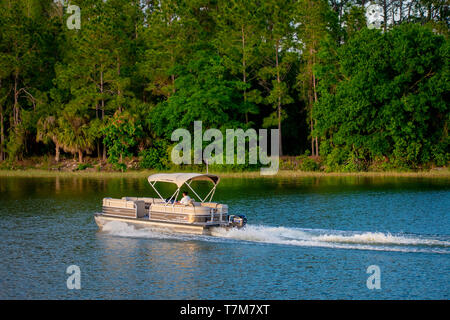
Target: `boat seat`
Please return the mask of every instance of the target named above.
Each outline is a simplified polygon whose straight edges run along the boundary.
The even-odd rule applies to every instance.
[[[209,214],[209,209],[205,207],[192,205],[175,204],[171,205],[159,204],[155,204],[150,207],[150,212],[160,212],[175,213],[177,212],[185,214]]]
[[[164,203],[164,200],[163,200],[159,198],[155,198],[139,197],[122,197],[122,200],[131,201],[144,201],[145,203],[154,204],[160,203]]]
[[[218,205],[219,205],[218,203],[210,202],[204,202],[206,203],[201,203],[201,206],[211,208],[217,209]]]
[[[119,215],[131,216],[136,218],[140,218],[146,215],[145,206],[145,202],[142,200],[130,200],[122,198],[123,199],[103,198],[102,212],[105,213]]]

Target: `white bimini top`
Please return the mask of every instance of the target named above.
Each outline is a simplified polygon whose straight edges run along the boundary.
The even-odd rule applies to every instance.
[[[219,184],[220,179],[218,176],[211,174],[189,173],[161,173],[159,174],[154,174],[148,177],[148,183],[157,182],[163,182],[172,183],[176,184],[179,188],[185,183],[190,181],[199,180],[211,181],[215,185]]]

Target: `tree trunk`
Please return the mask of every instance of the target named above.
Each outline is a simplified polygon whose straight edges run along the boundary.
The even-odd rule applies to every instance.
[[[391,8],[391,12],[392,16],[391,18],[392,26],[396,25],[395,24],[395,7],[392,3]]]
[[[403,20],[403,0],[400,0],[399,3],[399,22],[400,24]]]
[[[316,156],[317,151],[315,147],[315,137],[313,136],[314,126],[313,115],[314,93],[314,86],[315,78],[313,72],[313,68],[314,62],[313,58],[314,54],[314,50],[312,46],[311,46],[309,50],[310,58],[309,56],[308,63],[308,70],[307,68],[309,75],[309,80],[308,86],[309,84],[308,93],[309,110],[310,114],[310,123],[311,145],[311,154],[313,157]]]
[[[409,3],[408,6],[408,11],[407,18],[408,22],[410,20],[412,5],[412,3]]]
[[[3,148],[4,144],[4,124],[3,109],[3,105],[0,105],[0,161],[2,161],[5,159],[4,154]],[[2,82],[0,78],[0,89],[2,86]]]
[[[14,97],[13,116],[13,123],[15,128],[18,124],[19,118],[19,114],[18,107],[19,109],[18,102],[18,88],[17,90],[18,82],[18,72],[16,69],[14,84]]]
[[[100,144],[99,139],[95,139],[98,141],[96,142],[97,148],[97,156],[100,161],[101,156],[100,153]],[[97,101],[96,103],[96,119],[100,118],[99,117],[99,106]]]
[[[55,161],[58,162],[59,162],[60,158],[60,148],[59,144],[56,144],[55,151]]]
[[[175,66],[176,60],[173,46],[171,46],[170,49],[170,53],[171,67],[173,68]],[[172,94],[175,94],[176,90],[175,85],[175,74],[173,73],[171,73],[170,78],[171,78],[172,90]],[[169,13],[168,12],[167,21],[169,21],[169,31],[172,27],[172,21],[173,21],[175,17],[173,14]],[[173,42],[173,33],[171,33],[170,37]],[[169,98],[171,96],[170,91],[168,94]]]
[[[103,95],[104,91],[103,72],[103,70],[101,70],[100,75],[101,79],[100,80],[100,90],[102,95],[101,102],[102,120],[103,121],[104,121],[105,113],[105,103]],[[103,145],[103,159],[105,162],[106,158],[106,146],[103,141],[102,143]],[[101,67],[102,69],[102,66]]]
[[[172,95],[175,94],[176,90],[175,83],[175,74],[173,73],[172,72],[170,76],[172,87]],[[171,66],[174,67],[175,63],[175,59],[173,51],[173,49],[171,49],[171,55],[170,53],[171,62]],[[171,95],[170,91],[168,94],[169,98]]]
[[[83,152],[80,150],[78,150],[78,157],[79,163],[82,163],[83,161]]]
[[[282,156],[283,154],[282,143],[282,139],[281,122],[281,97],[279,97],[278,100],[278,121],[279,139],[279,156]]]
[[[17,129],[19,122],[19,110],[18,97],[19,93],[18,88],[18,82],[19,72],[20,71],[16,70],[14,80],[14,97],[13,116],[13,120],[14,134],[18,136],[18,127]],[[15,156],[15,160],[17,161],[19,160],[19,156],[17,153]]]
[[[117,67],[118,83],[118,89],[117,94],[119,98],[121,97],[120,82],[120,74],[121,72],[120,59],[121,58],[117,57]],[[123,112],[122,111],[122,106],[120,102],[119,107],[119,113]]]
[[[318,138],[316,135],[315,140],[316,155],[317,158],[319,155],[319,147],[318,142]]]
[[[312,77],[313,75],[313,87],[314,99],[314,103],[317,103],[318,99],[318,97],[316,87],[316,80],[314,72],[313,71]],[[316,134],[315,139],[315,156],[318,156],[319,154],[318,138]],[[313,64],[315,64],[315,56],[313,59]],[[315,126],[317,123],[317,119],[315,119]]]
[[[278,120],[279,140],[279,156],[283,155],[282,145],[282,141],[281,122],[281,97],[279,94],[278,99]],[[276,44],[276,62],[277,78],[277,82],[279,85],[281,81],[280,77],[279,66],[279,56],[278,52],[279,48],[279,39],[277,39]]]
[[[3,105],[1,105],[0,108],[0,161],[1,161],[5,160],[4,151],[3,149],[4,145],[4,124],[3,109]]]
[[[104,99],[103,95],[104,91],[103,74],[103,70],[101,70],[100,73],[100,91],[102,96],[101,99],[101,106],[102,116],[102,120],[104,119],[105,113],[104,107],[105,107]]]
[[[388,5],[387,0],[383,0],[383,14],[384,32],[388,31],[387,30],[388,13]]]
[[[173,74],[171,74],[172,89],[172,93],[175,94],[176,90],[175,83],[175,75]]]
[[[314,138],[312,134],[314,127],[313,128],[313,123],[312,114],[310,117],[310,124],[311,140],[311,155],[314,156],[315,156],[315,151]]]
[[[241,28],[242,36],[242,66],[243,78],[243,82],[246,86],[247,81],[246,72],[246,64],[245,45],[245,37],[244,26],[243,24]],[[246,104],[246,88],[244,88],[243,97],[244,95],[244,104]],[[247,125],[248,123],[248,112],[246,109],[245,114],[245,119]]]

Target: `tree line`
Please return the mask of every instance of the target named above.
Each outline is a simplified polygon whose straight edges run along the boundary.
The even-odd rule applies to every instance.
[[[280,154],[285,155],[310,155],[321,160],[328,170],[365,170],[375,165],[415,168],[431,164],[442,166],[449,162],[449,86],[448,3],[444,0],[264,0],[88,0],[66,1],[38,0],[1,0],[0,5],[0,161],[16,161],[34,155],[52,154],[58,163],[61,154],[72,155],[81,163],[87,154],[108,161],[123,169],[125,157],[139,156],[144,167],[163,169],[170,166],[167,159],[171,146],[170,135],[177,128],[191,128],[195,120],[203,120],[203,128],[278,128],[280,132]],[[71,15],[66,8],[71,4],[81,7],[81,29],[69,29],[66,24]]]

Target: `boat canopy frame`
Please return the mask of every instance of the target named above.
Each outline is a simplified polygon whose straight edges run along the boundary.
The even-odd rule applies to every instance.
[[[211,174],[189,173],[168,173],[166,174],[163,173],[159,174],[154,174],[148,177],[148,181],[150,185],[155,191],[158,195],[165,203],[166,205],[170,204],[175,205],[170,201],[177,198],[179,194],[181,187],[185,185],[195,194],[202,203],[206,201],[211,202],[220,179],[218,176]],[[206,196],[202,199],[192,187],[191,184],[194,181],[200,181],[198,180],[208,181],[213,183],[213,187]],[[177,185],[177,189],[168,200],[163,197],[158,191],[155,186],[157,182],[161,182],[172,183]]]

